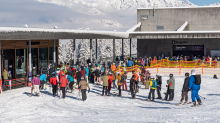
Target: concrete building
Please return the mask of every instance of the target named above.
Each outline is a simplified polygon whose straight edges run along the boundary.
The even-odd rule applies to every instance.
[[[190,55],[195,55],[199,56],[208,55],[216,55],[214,54],[210,54],[214,51],[218,51],[219,53],[220,47],[220,7],[193,7],[185,8],[187,7],[179,8],[175,8],[165,8],[137,9],[137,22],[142,25],[133,32],[129,33],[130,38],[134,38],[138,39],[137,50],[138,48],[138,57],[148,56],[158,56],[164,54],[165,56]]]

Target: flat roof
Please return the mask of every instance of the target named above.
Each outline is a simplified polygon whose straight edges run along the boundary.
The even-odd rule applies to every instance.
[[[220,8],[220,6],[187,6],[185,7],[157,7],[153,8],[155,7],[147,8],[137,8],[138,10],[141,9],[154,9],[152,8],[157,9],[178,9],[191,8]]]

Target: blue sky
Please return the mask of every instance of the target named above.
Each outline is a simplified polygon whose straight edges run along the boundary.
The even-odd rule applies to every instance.
[[[213,4],[218,2],[219,4],[220,2],[220,0],[188,0],[191,2],[196,5],[201,6]]]

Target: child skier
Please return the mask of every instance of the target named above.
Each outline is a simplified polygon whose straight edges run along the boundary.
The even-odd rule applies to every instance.
[[[153,79],[155,78],[151,78],[150,82],[150,86],[151,88],[149,93],[148,100],[151,100],[149,101],[154,101],[155,97],[155,90],[157,86],[157,81]],[[153,98],[152,99],[152,100],[151,99],[151,94]]]

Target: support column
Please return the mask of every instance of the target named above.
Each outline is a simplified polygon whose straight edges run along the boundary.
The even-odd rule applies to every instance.
[[[115,39],[113,39],[113,61],[115,61]]]
[[[31,40],[29,40],[29,71],[30,73],[32,69],[31,68]]]
[[[2,81],[1,74],[1,69],[2,71],[1,64],[2,57],[1,52],[1,39],[0,41],[0,78]]]
[[[56,40],[53,40],[53,62],[56,63]]]
[[[98,48],[97,44],[98,46],[97,40],[96,38],[96,63],[99,63],[97,62],[98,58],[98,49],[97,46]]]
[[[131,57],[131,45],[132,47],[131,43],[132,44],[131,40],[132,42],[132,39],[130,39],[130,59]]]
[[[75,49],[76,42],[75,44],[75,39],[73,39],[73,49],[74,55],[73,60],[74,58],[74,66],[76,63],[76,49],[75,51],[76,47]]]
[[[92,39],[90,39],[90,61],[92,64]]]
[[[122,39],[122,57],[124,57],[124,44],[123,46],[124,42],[124,39]]]

